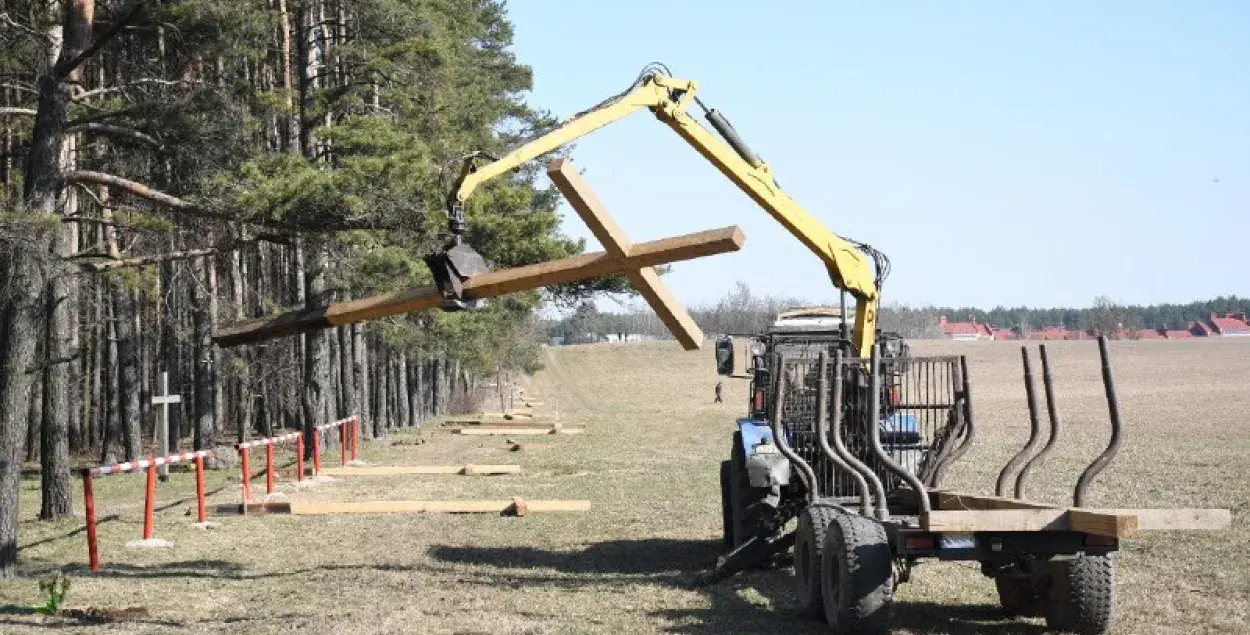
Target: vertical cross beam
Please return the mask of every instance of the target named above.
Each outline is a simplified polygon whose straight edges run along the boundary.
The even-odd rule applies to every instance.
[[[629,256],[633,243],[616,223],[593,191],[568,160],[556,159],[549,164],[547,172],[557,187],[590,229],[607,253],[619,259]],[[645,267],[626,272],[631,284],[645,299],[685,350],[695,350],[700,348],[704,339],[703,333],[685,309],[662,283],[654,267]]]
[[[162,370],[160,394],[152,396],[151,404],[161,406],[161,415],[156,427],[156,456],[165,456],[170,453],[169,424],[169,406],[180,402],[180,395],[170,395],[169,390],[167,372]],[[163,464],[158,467],[161,481],[168,480],[168,464]]]

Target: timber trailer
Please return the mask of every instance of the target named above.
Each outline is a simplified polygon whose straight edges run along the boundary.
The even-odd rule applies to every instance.
[[[774,563],[790,548],[800,610],[812,618],[823,618],[834,633],[878,634],[888,632],[895,584],[908,581],[913,567],[922,559],[975,561],[995,583],[1005,616],[1042,616],[1053,631],[1100,635],[1111,627],[1114,612],[1116,556],[1121,541],[1144,529],[1223,529],[1232,519],[1228,510],[1102,510],[1082,508],[1087,487],[1117,454],[1124,434],[1105,337],[1097,340],[1111,425],[1110,444],[1079,476],[1072,508],[1028,501],[1023,497],[1030,470],[1052,450],[1061,433],[1050,364],[1044,344],[1039,349],[1049,429],[1041,427],[1028,347],[1021,348],[1030,422],[1029,441],[1000,471],[995,496],[981,496],[942,489],[943,474],[969,449],[976,435],[970,373],[966,356],[913,357],[898,335],[878,332],[870,357],[854,357],[843,304],[842,310],[830,309],[821,319],[791,320],[783,318],[822,315],[811,309],[783,314],[764,335],[722,336],[715,341],[718,374],[750,379],[748,415],[737,420],[729,459],[720,463],[725,555],[699,585],[718,581],[746,569]],[[829,328],[830,317],[840,314],[840,326]]]

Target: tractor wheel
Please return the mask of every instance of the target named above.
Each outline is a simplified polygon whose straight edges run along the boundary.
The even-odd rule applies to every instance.
[[[824,618],[824,607],[822,596],[821,570],[823,565],[823,551],[827,530],[834,516],[842,512],[836,505],[818,500],[807,506],[799,515],[793,551],[795,582],[801,612],[805,617]]]
[[[874,520],[852,513],[842,513],[834,515],[828,527],[823,548],[821,574],[822,597],[826,620],[833,632],[851,635],[883,635],[888,632],[893,594],[892,553],[884,527]]]
[[[767,504],[766,500],[770,492],[769,488],[751,486],[746,465],[746,455],[741,443],[741,431],[735,431],[733,438],[733,444],[730,463],[731,480],[730,485],[733,546],[736,548],[758,533],[765,526],[769,515],[773,512],[773,508]]]
[[[1115,554],[1095,555],[1085,555],[1069,560],[1058,560],[1051,563],[1051,582],[1045,616],[1048,627],[1055,630],[1083,635],[1100,635],[1107,632],[1112,625],[1115,599]]]
[[[734,534],[734,519],[732,505],[732,466],[730,461],[721,461],[720,466],[720,490],[722,509],[723,548],[726,553],[731,552],[735,545]]]
[[[1025,576],[1004,576],[995,577],[995,582],[1001,606],[1005,614],[1009,617],[1023,616],[1032,617],[1042,616],[1044,612],[1040,595],[1037,591],[1032,578]]]

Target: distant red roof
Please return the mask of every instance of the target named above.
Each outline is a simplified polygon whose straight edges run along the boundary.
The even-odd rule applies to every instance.
[[[991,332],[995,340],[1012,340],[1019,339],[1017,335],[1011,329],[991,328]]]
[[[993,334],[989,326],[984,324],[978,324],[974,318],[968,322],[951,322],[944,316],[940,316],[939,321],[939,326],[948,337],[963,336],[991,338]]]
[[[1164,332],[1167,339],[1190,339],[1195,336],[1188,330],[1168,330]]]
[[[1221,335],[1250,335],[1250,324],[1245,323],[1245,313],[1228,313],[1223,317],[1219,317],[1212,313],[1209,320],[1215,331]]]

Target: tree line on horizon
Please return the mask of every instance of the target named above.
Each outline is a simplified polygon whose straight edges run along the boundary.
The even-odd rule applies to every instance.
[[[913,306],[889,302],[879,309],[879,328],[913,339],[939,338],[944,335],[939,326],[940,316],[956,322],[974,321],[1009,330],[1021,335],[1052,327],[1110,334],[1118,330],[1170,329],[1181,330],[1193,322],[1209,319],[1210,315],[1250,311],[1250,299],[1231,295],[1181,304],[1135,305],[1118,303],[1105,296],[1096,297],[1090,307],[1055,308],[1001,307],[986,309],[970,307]],[[602,311],[592,302],[584,300],[565,316],[543,320],[541,325],[546,338],[557,338],[566,343],[584,343],[628,335],[670,340],[672,335],[649,307],[629,307],[619,311]],[[689,308],[690,315],[704,332],[710,334],[745,334],[762,332],[772,324],[778,313],[789,308],[826,304],[795,298],[754,293],[744,282],[738,282],[733,289],[716,301],[695,305]]]

